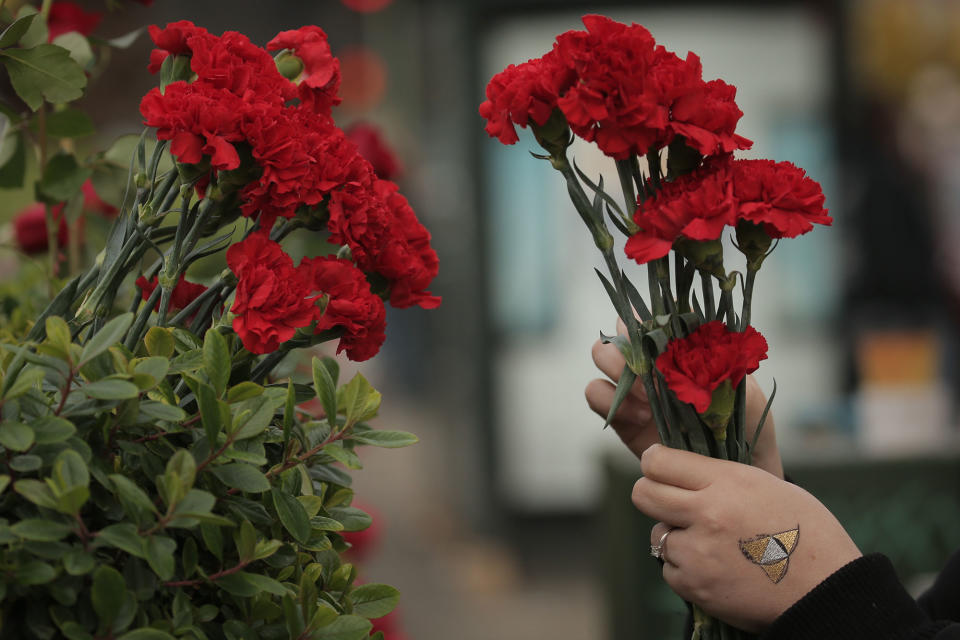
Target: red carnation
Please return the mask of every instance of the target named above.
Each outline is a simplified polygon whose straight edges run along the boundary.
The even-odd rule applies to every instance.
[[[654,196],[640,203],[633,219],[642,230],[629,238],[625,246],[625,253],[641,264],[666,256],[676,241],[682,237],[699,241],[714,240],[720,237],[725,225],[733,225],[736,220],[737,207],[731,176],[729,158],[707,163],[696,171],[665,184]]]
[[[190,21],[182,20],[168,24],[164,29],[152,24],[147,27],[150,36],[157,48],[151,52],[148,69],[152,74],[159,71],[164,60],[169,55],[175,55],[192,54],[193,46],[199,46],[215,37],[205,29],[197,26]]]
[[[345,351],[351,360],[362,361],[373,357],[379,350],[385,339],[385,309],[382,299],[372,292],[364,274],[349,261],[331,256],[302,260],[300,268],[309,280],[314,291],[324,294],[327,299],[315,329],[316,332],[336,328],[341,328],[344,332],[340,339],[336,353]]]
[[[29,206],[16,215],[13,220],[14,235],[18,248],[28,255],[45,252],[49,247],[47,234],[45,206],[39,202]],[[62,205],[56,205],[52,211],[54,220],[58,222],[57,244],[61,248],[66,247],[68,240],[68,231],[65,217],[61,215]]]
[[[339,61],[332,54],[326,34],[320,27],[310,25],[294,30],[281,32],[267,44],[266,48],[269,52],[289,48],[303,63],[303,70],[300,77],[301,86],[301,98],[313,99],[317,111],[327,111],[340,102],[337,95],[341,79]]]
[[[770,160],[738,160],[733,163],[734,194],[739,202],[739,218],[762,226],[771,238],[791,238],[808,232],[813,229],[813,224],[832,225],[832,219],[823,205],[825,199],[819,184],[807,176],[803,170],[788,162],[776,163]]]
[[[378,178],[385,180],[395,179],[402,170],[400,163],[393,151],[384,138],[379,128],[367,122],[359,121],[349,127],[345,132],[346,137],[356,145],[359,153],[369,162]]]
[[[304,276],[305,272],[294,268],[292,260],[277,243],[258,232],[229,247],[226,255],[228,265],[238,279],[234,303],[231,310],[235,315],[233,329],[241,339],[245,348],[254,353],[263,354],[275,351],[280,344],[292,338],[297,329],[308,326],[316,314],[315,297],[311,297],[311,286]]]
[[[488,121],[485,129],[491,137],[496,137],[504,144],[514,144],[518,139],[514,124],[525,128],[531,122],[541,126],[548,120],[557,104],[558,96],[574,81],[571,72],[562,66],[553,51],[540,58],[517,65],[510,65],[492,78],[486,89],[487,100],[480,105],[479,114]]]
[[[760,333],[750,326],[743,332],[730,331],[722,321],[714,321],[702,325],[687,337],[670,341],[665,352],[659,355],[656,361],[656,368],[663,374],[668,386],[681,401],[692,404],[699,414],[706,412],[710,405],[713,392],[723,383],[728,380],[735,389],[744,376],[758,369],[760,361],[767,358],[767,342]]]
[[[60,35],[70,32],[77,32],[85,36],[89,35],[99,24],[103,16],[103,12],[87,12],[78,4],[68,1],[61,1],[52,3],[47,19],[48,37],[51,42]]]
[[[169,310],[179,310],[186,307],[204,292],[208,289],[206,286],[199,284],[186,281],[185,277],[182,273],[179,279],[171,294],[169,305]],[[136,286],[140,288],[142,293],[142,300],[147,301],[158,285],[158,281],[156,275],[148,281],[144,276],[140,276],[135,282]],[[160,301],[158,300],[154,307],[154,311],[159,311]]]
[[[731,152],[738,149],[748,149],[753,145],[750,140],[735,134],[736,125],[743,114],[734,101],[737,88],[720,80],[714,80],[706,83],[701,82],[697,88],[686,92],[673,103],[670,128],[675,134],[684,136],[687,145],[695,149],[703,155],[708,155]]]

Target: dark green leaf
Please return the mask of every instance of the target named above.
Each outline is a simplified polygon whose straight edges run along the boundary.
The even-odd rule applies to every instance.
[[[248,578],[254,574],[241,571],[220,577],[215,581],[215,585],[234,595],[247,598],[255,596],[260,592],[260,587]]]
[[[223,535],[220,527],[213,525],[201,523],[201,533],[204,543],[207,548],[218,560],[222,561],[223,557]]]
[[[55,137],[66,138],[75,138],[93,134],[95,131],[93,122],[89,116],[81,110],[73,108],[68,108],[63,110],[51,112],[46,119],[47,134]]]
[[[42,369],[33,365],[28,365],[22,369],[13,381],[8,380],[4,383],[9,386],[3,397],[7,400],[20,397],[35,387],[44,379],[45,373]]]
[[[343,447],[341,442],[326,445],[322,450],[323,453],[330,456],[350,469],[359,469],[363,467],[358,457],[355,453]]]
[[[70,31],[56,36],[51,43],[66,49],[69,53],[71,58],[84,69],[90,69],[94,60],[94,55],[90,44],[87,38],[78,32],[74,31]]]
[[[6,137],[4,144],[10,145],[14,145],[13,151],[0,168],[0,188],[22,188],[25,179],[27,162],[26,151],[27,149],[22,132],[20,135],[10,135]]]
[[[357,373],[351,381],[339,390],[337,396],[338,409],[345,413],[348,426],[367,420],[377,415],[381,400],[381,394],[373,388],[361,374]]]
[[[398,448],[408,446],[419,442],[417,436],[407,432],[401,431],[379,430],[373,430],[364,432],[351,434],[350,438],[359,443],[388,448]]]
[[[400,593],[396,588],[385,584],[370,583],[359,586],[351,592],[351,599],[353,603],[353,613],[368,618],[378,618],[386,615],[394,609],[399,601]]]
[[[127,312],[116,317],[105,324],[96,334],[89,338],[81,354],[81,366],[107,350],[111,346],[122,341],[133,320],[133,313]]]
[[[192,537],[187,539],[183,546],[182,555],[182,565],[184,577],[188,579],[195,573],[198,565],[198,548],[195,538]]]
[[[94,399],[107,400],[118,400],[134,398],[138,397],[140,392],[139,388],[129,381],[113,378],[107,378],[90,383],[81,387],[84,394]]]
[[[75,487],[88,487],[90,479],[89,471],[82,455],[71,449],[66,449],[57,455],[53,465],[53,479],[62,492]]]
[[[21,423],[9,421],[0,422],[0,444],[7,449],[20,452],[28,450],[34,444],[34,431],[29,427]]]
[[[145,627],[125,633],[116,640],[176,640],[174,637],[167,633],[158,629],[148,627]]]
[[[35,435],[36,443],[40,445],[53,444],[67,440],[76,432],[75,426],[69,421],[63,418],[52,416],[44,416],[33,421],[31,425]]]
[[[229,419],[229,406],[217,399],[217,395],[212,387],[200,381],[195,381],[194,387],[207,440],[212,448],[216,443],[218,434],[227,426],[225,418]]]
[[[90,598],[93,607],[102,626],[108,628],[116,618],[120,604],[126,595],[126,586],[123,576],[115,569],[106,565],[102,565],[94,571]]]
[[[170,538],[158,535],[153,535],[145,541],[144,548],[147,562],[161,580],[168,580],[172,578],[175,570],[175,554],[177,546],[176,542]]]
[[[210,470],[219,480],[229,487],[236,488],[248,493],[260,493],[269,490],[271,486],[269,481],[260,470],[250,465],[242,463],[231,463],[214,467]]]
[[[300,502],[293,496],[279,489],[272,489],[271,494],[275,508],[282,524],[297,541],[304,543],[308,540],[311,534],[311,525],[309,517]]]
[[[60,540],[68,535],[73,530],[70,525],[55,521],[43,519],[35,519],[25,519],[18,522],[10,527],[11,531],[19,537],[27,540],[52,542]]]
[[[203,348],[203,356],[204,370],[218,398],[223,396],[231,372],[231,360],[229,350],[225,339],[216,328],[212,328],[205,333]]]
[[[245,402],[239,406],[242,415],[244,409],[248,409],[246,418],[237,417],[234,423],[235,433],[234,440],[243,440],[258,436],[267,428],[274,416],[274,408],[270,398],[263,396]]]
[[[317,396],[320,400],[328,419],[332,425],[337,413],[337,393],[336,384],[327,368],[320,359],[314,357],[312,360],[312,369],[314,386]]]
[[[24,48],[31,48],[49,41],[49,30],[45,19],[38,18],[31,23],[26,32],[19,40],[20,46]],[[38,14],[38,9],[28,4],[22,5],[17,13],[17,18],[23,18],[29,15],[34,15]]]
[[[19,584],[28,586],[48,583],[56,577],[56,570],[50,565],[46,563],[38,561],[28,561],[16,566],[14,571],[15,579]]]
[[[96,565],[96,562],[92,554],[76,549],[66,554],[63,558],[64,568],[68,574],[76,576],[85,574],[93,570]]]
[[[311,528],[323,531],[340,531],[344,530],[344,525],[337,520],[322,516],[314,516],[310,518]]]
[[[111,474],[109,478],[116,494],[128,517],[138,523],[143,523],[151,513],[157,513],[153,502],[145,492],[135,483],[125,476],[118,474]]]
[[[296,396],[294,384],[292,378],[288,381],[287,395],[285,399],[285,404],[283,418],[283,446],[286,447],[290,437],[292,427],[295,421],[295,414]]]
[[[60,151],[50,159],[37,186],[37,197],[42,201],[52,205],[68,201],[81,190],[82,185],[90,176],[92,170],[77,163],[75,156]]]
[[[264,392],[264,388],[260,385],[249,381],[243,381],[230,388],[227,394],[227,401],[232,404],[260,396]]]
[[[21,37],[26,33],[37,14],[29,14],[18,18],[0,34],[0,48],[7,48],[17,44]]]
[[[637,378],[637,376],[630,367],[625,365],[618,382],[612,403],[605,420],[604,428],[610,425]]]
[[[146,401],[139,404],[140,415],[152,420],[164,422],[179,422],[187,418],[185,411],[179,407],[156,401]]]

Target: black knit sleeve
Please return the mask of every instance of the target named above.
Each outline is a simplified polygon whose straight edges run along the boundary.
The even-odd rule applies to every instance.
[[[933,621],[908,594],[897,577],[892,565],[885,556],[874,554],[857,559],[840,569],[802,598],[777,619],[761,638],[765,640],[820,640],[829,639],[858,640],[960,640],[960,625],[947,620]]]
[[[931,619],[940,620],[949,620],[960,622],[960,549],[948,560],[933,586],[918,599],[918,605]]]

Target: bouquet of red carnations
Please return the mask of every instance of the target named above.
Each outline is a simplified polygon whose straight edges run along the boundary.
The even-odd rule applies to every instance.
[[[359,584],[356,567],[340,556],[350,547],[343,534],[370,526],[370,516],[354,506],[349,469],[360,468],[360,446],[400,447],[417,442],[412,434],[371,428],[381,397],[360,374],[342,385],[336,360],[314,357],[308,381],[277,374],[277,364],[295,349],[331,341],[353,361],[375,356],[385,339],[385,300],[396,307],[436,307],[441,300],[426,290],[439,267],[428,233],[394,183],[380,177],[331,119],[341,73],[322,29],[313,26],[280,33],[262,49],[235,31],[216,36],[186,21],[149,29],[155,45],[149,69],[160,74],[160,86],[143,97],[141,111],[156,140],[145,132],[135,153],[128,196],[94,265],[65,285],[21,341],[0,334],[0,632],[4,637],[139,640],[276,638],[360,640],[371,635],[371,620],[388,614],[399,599],[397,590],[384,584]],[[192,264],[224,252],[226,268],[204,285],[184,278]],[[319,254],[295,263],[281,242],[298,231]],[[321,408],[312,413],[298,408],[308,400]]]
[[[717,458],[748,462],[767,411],[757,425],[745,425],[745,378],[768,356],[766,339],[750,325],[755,277],[776,241],[806,233],[816,224],[831,224],[820,186],[789,162],[735,159],[732,152],[749,148],[752,143],[734,132],[742,113],[734,101],[736,88],[720,80],[703,81],[700,59],[692,52],[684,59],[658,45],[646,29],[594,15],[584,17],[585,31],[569,31],[557,37],[552,50],[539,58],[508,67],[491,79],[480,113],[487,121],[486,132],[508,145],[519,140],[514,126],[529,127],[547,154],[535,156],[549,161],[563,176],[573,204],[605,260],[609,275],[598,274],[627,332],[603,339],[616,345],[626,361],[608,418],[608,424],[638,377],[642,381],[663,443]],[[624,204],[603,189],[603,180],[592,181],[567,158],[574,135],[594,144],[615,162]],[[626,236],[625,255],[647,268],[647,296],[643,297],[618,264],[609,224]],[[746,259],[743,271],[727,270],[721,239],[728,226],[734,230],[736,246]],[[697,615],[697,635],[730,638],[736,631]],[[742,307],[735,309],[734,289],[742,288]]]

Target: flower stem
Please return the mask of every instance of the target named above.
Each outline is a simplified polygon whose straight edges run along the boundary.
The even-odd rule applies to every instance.
[[[745,285],[743,295],[743,304],[741,316],[741,325],[740,330],[744,332],[751,322],[751,313],[753,292],[758,269],[752,268],[748,265]]]

